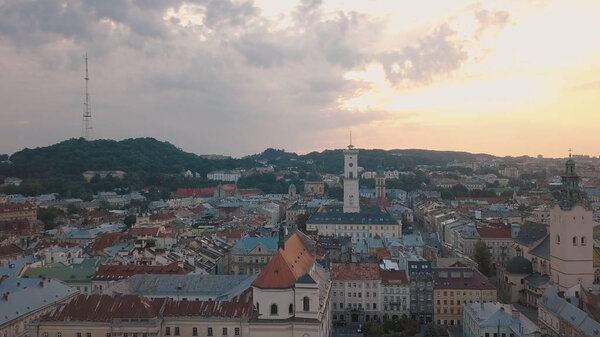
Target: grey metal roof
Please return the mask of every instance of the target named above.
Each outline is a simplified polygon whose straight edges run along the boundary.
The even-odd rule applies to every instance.
[[[272,253],[276,253],[278,246],[278,237],[241,237],[239,241],[235,244],[231,250],[231,254],[245,254],[249,252],[255,248],[259,245],[261,245],[267,250]]]
[[[360,213],[343,213],[343,207],[339,206],[326,206],[324,212],[313,214],[306,223],[319,225],[322,224],[346,224],[353,225],[351,224],[364,225],[398,225],[398,222],[386,211],[382,211],[378,206],[370,207],[361,206]]]
[[[563,298],[559,297],[556,288],[553,286],[548,286],[543,295],[540,303],[545,309],[567,321],[576,328],[582,331],[587,336],[600,336],[600,323],[596,321],[585,312],[581,310],[574,305],[568,302]]]
[[[516,242],[523,245],[528,246],[541,239],[546,236],[548,232],[547,225],[540,223],[530,221],[526,221],[521,227],[519,233],[515,239]]]
[[[525,258],[521,256],[516,256],[509,260],[505,269],[509,272],[513,274],[528,274],[532,273],[532,265],[531,261],[530,261]]]
[[[173,298],[182,297],[192,297],[204,300],[209,298],[216,301],[224,300],[228,300],[239,295],[251,286],[257,275],[201,275],[197,274],[179,275],[161,275],[139,274],[117,283],[110,291],[122,294],[135,294],[150,297],[169,297]]]
[[[315,280],[307,273],[301,277],[296,283],[307,284],[316,284]]]
[[[0,326],[22,316],[38,310],[59,301],[63,301],[69,297],[79,293],[76,289],[70,287],[65,284],[55,280],[29,279],[18,279],[13,277],[9,277],[0,283],[0,294],[3,295],[8,292],[8,300],[0,299]],[[41,285],[43,281],[43,288]]]
[[[525,281],[527,281],[531,287],[537,288],[548,283],[550,278],[548,275],[542,275],[539,273],[534,273],[530,275],[528,275],[525,279]]]
[[[33,263],[37,261],[33,256],[29,255],[24,257],[9,261],[2,266],[0,266],[0,277],[4,275],[10,276],[15,278],[27,264]]]
[[[548,234],[542,242],[538,244],[535,248],[531,249],[529,253],[535,256],[548,260],[550,260],[550,239]]]

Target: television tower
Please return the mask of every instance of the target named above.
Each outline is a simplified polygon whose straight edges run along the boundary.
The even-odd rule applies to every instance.
[[[82,127],[81,137],[87,140],[91,140],[92,128],[91,114],[89,98],[89,93],[88,84],[89,80],[88,69],[88,58],[86,52],[85,57],[85,68],[86,66],[85,75],[85,81],[84,104],[84,109]]]

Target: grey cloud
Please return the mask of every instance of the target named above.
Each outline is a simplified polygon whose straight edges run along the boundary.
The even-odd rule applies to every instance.
[[[259,9],[252,4],[254,3],[245,1],[240,3],[226,0],[209,0],[205,1],[199,1],[198,4],[203,4],[206,8],[206,13],[205,24],[210,27],[214,27],[220,25],[231,25],[236,26],[245,25],[250,18],[256,17],[259,13]]]
[[[468,56],[461,42],[456,40],[456,32],[447,24],[443,24],[432,31],[423,38],[416,44],[405,48],[398,52],[392,52],[383,54],[379,56],[385,70],[387,78],[393,83],[408,86],[430,83],[435,75],[442,74],[447,74],[458,69],[467,60]]]
[[[487,30],[492,28],[501,29],[509,23],[510,19],[510,13],[506,11],[501,11],[481,9],[475,11],[474,15],[479,24],[479,27],[474,37],[478,37],[481,35]]]
[[[152,136],[167,140],[198,153],[213,152],[237,155],[260,151],[269,146],[281,146],[292,149],[299,141],[306,142],[306,147],[316,147],[329,136],[328,130],[407,116],[377,110],[363,111],[347,110],[339,107],[338,98],[351,98],[368,88],[366,83],[344,79],[344,74],[372,61],[382,61],[389,77],[395,82],[427,83],[433,76],[457,69],[466,57],[451,28],[442,25],[414,45],[395,52],[372,54],[386,22],[363,14],[340,12],[325,16],[319,0],[304,0],[292,13],[292,25],[279,30],[251,1],[197,0],[192,3],[204,7],[204,21],[193,27],[179,27],[177,19],[163,20],[168,8],[179,8],[182,1],[68,1],[65,9],[58,0],[0,2],[0,69],[7,69],[3,77],[19,86],[0,92],[0,101],[11,108],[10,114],[1,111],[0,134],[11,135],[0,143],[0,153],[14,151],[26,146],[37,146],[79,135],[82,105],[82,54],[88,50],[90,57],[92,111],[96,136],[116,139],[134,136]],[[14,116],[27,116],[30,123],[23,131],[27,136],[14,137]],[[401,73],[392,72],[394,62],[401,64]],[[36,99],[31,99],[31,90],[37,90]],[[48,115],[57,117],[45,123]],[[314,131],[319,137],[306,137]],[[405,67],[409,60],[413,67]]]

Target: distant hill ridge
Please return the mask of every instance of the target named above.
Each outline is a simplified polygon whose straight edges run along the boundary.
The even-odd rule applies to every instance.
[[[22,178],[44,176],[51,174],[70,175],[79,175],[86,170],[121,170],[127,172],[143,171],[167,174],[176,174],[189,170],[205,175],[212,170],[219,169],[250,168],[259,165],[258,160],[283,167],[296,167],[300,169],[325,173],[340,173],[343,168],[343,153],[341,149],[310,153],[303,155],[270,148],[258,154],[243,157],[238,159],[219,155],[198,155],[186,152],[168,142],[165,142],[149,138],[132,138],[119,141],[111,140],[99,140],[87,141],[81,138],[63,141],[53,145],[31,149],[26,148],[10,156],[11,165],[0,164],[0,175],[21,177]],[[474,161],[479,157],[495,158],[494,156],[483,154],[473,154],[465,152],[441,151],[411,149],[400,150],[361,149],[358,164],[368,170],[374,170],[381,161],[386,168],[412,169],[415,165],[444,165],[452,161]]]

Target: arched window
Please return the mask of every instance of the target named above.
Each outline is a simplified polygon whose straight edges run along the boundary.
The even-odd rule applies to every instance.
[[[293,314],[293,304],[289,304],[289,314]]]
[[[270,314],[273,315],[278,315],[278,308],[276,304],[272,304],[271,307]]]
[[[581,237],[581,245],[584,246],[586,245],[586,242],[585,237]]]
[[[576,246],[577,244],[577,237],[574,236],[572,239],[573,246]]]
[[[310,302],[309,298],[305,296],[303,299],[303,310],[306,312],[310,311]]]
[[[558,234],[556,237],[556,243],[559,244],[560,244],[560,237]]]

